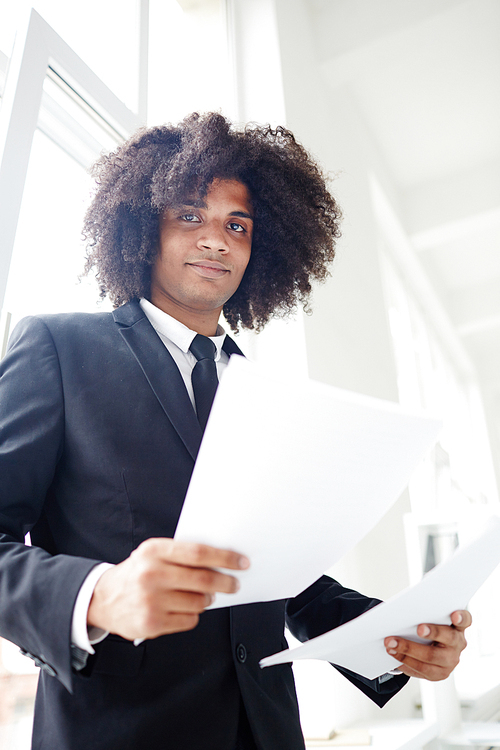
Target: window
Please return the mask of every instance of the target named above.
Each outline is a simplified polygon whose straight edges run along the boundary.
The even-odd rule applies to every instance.
[[[18,31],[9,66],[9,75],[3,86],[0,125],[2,160],[0,169],[1,223],[3,228],[0,251],[0,298],[6,293],[4,309],[12,313],[12,322],[28,313],[96,309],[89,283],[75,284],[83,266],[83,248],[79,238],[83,212],[90,195],[90,182],[85,170],[103,151],[113,148],[141,125],[141,118],[125,105],[46,22],[34,9]],[[120,41],[123,47],[114,51],[111,40],[106,48],[110,59],[126,58],[122,72],[127,79],[127,67],[134,58],[134,69],[138,68],[136,43],[135,54],[126,55],[127,42],[131,40],[131,29],[137,28],[136,15],[145,4],[129,0],[124,4],[114,3],[115,15],[122,16]],[[104,58],[99,63],[81,41],[80,45],[108,77],[117,65],[106,68]],[[12,30],[12,14],[7,14],[2,43],[8,44]],[[43,4],[49,14],[62,7],[53,0]],[[137,102],[137,90],[129,84],[129,94],[133,93]],[[73,36],[79,27],[73,15]],[[4,52],[0,61],[5,71],[6,56]],[[59,23],[68,18],[67,14],[60,14]],[[110,34],[100,25],[99,34]]]
[[[95,282],[78,280],[84,260],[80,234],[83,215],[90,196],[91,182],[87,169],[103,150],[112,149],[140,125],[138,86],[141,76],[138,14],[148,3],[129,0],[103,3],[93,0],[63,13],[66,4],[56,0],[40,0],[36,7],[53,22],[56,31],[35,11],[28,15],[28,1],[1,6],[0,16],[0,210],[0,299],[4,297],[0,344],[4,345],[8,327],[25,315],[32,313],[96,309],[97,292]],[[0,641],[0,701],[0,746],[5,747],[30,747],[31,716],[38,671],[30,660],[21,656],[14,644]],[[24,10],[25,20],[18,21],[19,9]],[[76,53],[82,55],[93,70]]]

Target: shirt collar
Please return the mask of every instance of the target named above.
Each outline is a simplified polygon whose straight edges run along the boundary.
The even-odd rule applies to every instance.
[[[163,311],[144,298],[140,298],[140,305],[155,330],[160,334],[166,337],[185,353],[189,353],[189,348],[197,332],[190,329],[179,321]],[[216,347],[216,352],[215,361],[220,360],[222,348],[226,334],[220,323],[217,328],[216,336],[209,337]]]

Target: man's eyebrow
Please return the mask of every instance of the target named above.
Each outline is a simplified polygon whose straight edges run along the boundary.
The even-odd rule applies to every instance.
[[[183,206],[197,208],[205,208],[206,210],[207,206],[206,201],[203,199],[195,199],[187,198],[184,202],[179,205]]]
[[[228,215],[232,216],[251,219],[253,221],[254,218],[253,215],[247,212],[243,211],[233,211]]]
[[[185,207],[202,208],[207,209],[207,204],[204,199],[193,199],[189,198],[178,208]],[[254,216],[250,213],[244,211],[236,210],[229,213],[230,216],[232,216],[254,220]]]

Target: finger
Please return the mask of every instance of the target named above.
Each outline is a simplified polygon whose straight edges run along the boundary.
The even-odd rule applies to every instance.
[[[202,594],[214,594],[218,592],[231,594],[239,590],[240,585],[238,580],[233,576],[208,568],[197,568],[169,563],[163,563],[151,571],[144,571],[142,577],[142,583],[150,592],[159,589],[168,595],[171,590],[195,592]]]
[[[472,622],[472,617],[470,613],[466,610],[459,610],[452,613],[451,618],[452,623],[455,628],[462,631],[471,626]]]
[[[152,538],[142,543],[138,548],[141,554],[152,555],[166,562],[195,567],[222,568],[237,570],[243,570],[249,567],[250,563],[247,557],[231,550],[221,549],[198,543],[185,542],[164,538]]]
[[[439,664],[432,664],[426,661],[422,661],[406,653],[396,653],[390,655],[398,662],[397,667],[402,673],[408,676],[429,679],[427,680],[436,681],[444,679],[448,676],[452,668]]]
[[[458,647],[465,647],[465,639],[463,633],[463,628],[456,628],[455,626],[430,624],[420,624],[417,629],[417,635],[429,641],[439,643],[447,646]]]
[[[440,681],[445,679],[450,675],[451,670],[441,666],[424,663],[409,658],[408,661],[398,664],[398,669],[404,674],[410,677],[415,677],[432,681]]]
[[[386,644],[387,652],[399,661],[417,668],[417,664],[427,664],[440,667],[453,668],[457,664],[459,651],[457,649],[444,646],[438,643],[426,644],[417,643],[404,639],[390,638]]]
[[[212,601],[213,597],[209,595],[178,591],[170,591],[168,595],[156,597],[153,605],[137,612],[133,625],[134,631],[133,636],[134,640],[149,638],[155,638],[162,635],[193,629],[199,623],[199,616]]]
[[[448,677],[459,662],[460,652],[464,646],[456,647],[444,646],[438,643],[433,643],[428,645],[418,644],[402,639],[390,639],[387,650],[389,654],[397,660],[402,671],[409,676],[416,676],[433,681],[442,680]],[[397,640],[397,646],[393,647]]]
[[[168,595],[156,596],[152,605],[136,611],[132,626],[122,632],[123,617],[117,632],[124,637],[134,640],[136,644],[147,638],[155,638],[159,636],[193,629],[199,623],[199,615],[213,602],[213,596],[209,595],[178,591],[169,591]]]
[[[182,591],[171,591],[162,603],[166,612],[174,614],[187,613],[201,614],[214,600],[214,596],[210,594],[202,594],[194,592]]]

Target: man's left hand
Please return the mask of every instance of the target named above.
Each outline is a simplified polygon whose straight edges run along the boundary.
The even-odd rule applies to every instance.
[[[433,681],[445,680],[459,663],[460,654],[467,645],[464,633],[465,629],[471,625],[472,619],[469,611],[461,610],[452,613],[451,617],[452,625],[420,624],[417,629],[418,636],[430,640],[429,644],[421,644],[399,637],[392,636],[386,638],[384,642],[387,652],[401,663],[397,666],[403,674]]]

